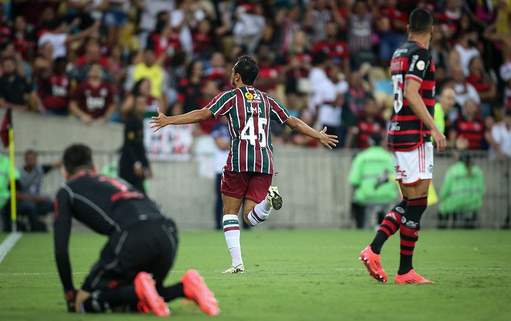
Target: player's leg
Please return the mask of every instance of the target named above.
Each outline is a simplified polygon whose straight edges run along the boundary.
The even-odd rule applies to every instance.
[[[421,218],[427,207],[427,195],[431,179],[421,179],[416,184],[411,186],[401,183],[400,188],[404,196],[408,198],[407,209],[401,220],[400,229],[400,261],[398,273],[394,281],[399,284],[406,283],[432,283],[415,272],[413,268],[413,257],[415,246],[419,236]]]
[[[175,224],[170,220],[165,220],[156,226],[153,233],[158,240],[157,244],[160,254],[150,265],[151,270],[149,270],[154,278],[157,290],[166,303],[178,298],[187,298],[194,301],[205,314],[212,315],[217,315],[219,311],[217,300],[215,299],[214,294],[210,291],[205,282],[198,272],[192,269],[187,271],[181,279],[181,281],[169,286],[164,286],[163,283],[173,265],[178,247],[178,243],[177,230]]]
[[[259,174],[253,173],[249,181],[244,208],[243,214],[245,222],[253,226],[257,225],[265,221],[270,216],[272,209],[279,210],[282,206],[282,198],[278,191],[277,187],[271,185],[272,179],[272,175],[266,174]]]
[[[238,214],[242,204],[243,199],[241,198],[234,197],[223,194],[222,196],[224,209],[223,222],[223,229],[227,247],[231,256],[231,268],[225,271],[227,273],[233,273],[244,272],[244,268],[241,251],[240,238],[240,224]]]
[[[153,264],[160,254],[158,238],[159,226],[156,222],[143,222],[113,235],[103,250],[100,259],[86,279],[82,287],[82,296],[77,302],[77,308],[83,312],[104,312],[108,310],[119,311],[132,311],[151,312],[159,316],[169,316],[169,310],[163,299],[156,290],[156,282],[150,274],[154,268]]]

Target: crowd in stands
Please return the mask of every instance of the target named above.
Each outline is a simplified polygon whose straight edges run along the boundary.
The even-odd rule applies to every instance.
[[[220,91],[230,88],[229,78],[233,60],[241,54],[253,54],[260,66],[260,74],[255,86],[279,98],[288,106],[291,113],[318,127],[324,125],[342,138],[340,147],[367,148],[373,135],[383,135],[392,107],[393,91],[387,65],[394,50],[405,40],[408,13],[417,6],[432,10],[436,21],[431,46],[432,57],[436,65],[437,92],[440,109],[444,115],[441,120],[451,146],[463,149],[490,149],[500,158],[511,157],[511,121],[503,119],[511,117],[511,0],[447,0],[443,1],[409,0],[280,0],[254,1],[158,0],[112,0],[22,1],[11,0],[0,6],[0,106],[35,112],[50,116],[75,116],[85,123],[123,121],[127,114],[150,118],[159,108],[169,114],[179,114],[203,106]],[[314,147],[315,142],[274,125],[276,141]],[[199,125],[201,133],[210,134],[216,120]]]

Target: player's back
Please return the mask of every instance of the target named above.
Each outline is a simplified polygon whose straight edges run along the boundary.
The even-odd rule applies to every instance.
[[[231,139],[230,152],[225,169],[236,172],[256,172],[260,173],[273,174],[273,154],[271,140],[271,118],[282,124],[287,121],[289,115],[284,105],[275,98],[259,90],[252,86],[245,86],[224,92],[216,97],[206,106],[213,114],[216,117],[224,115],[227,117]]]
[[[66,215],[71,215],[78,220],[100,234],[109,235],[126,227],[143,220],[159,219],[163,217],[155,203],[124,181],[105,176],[97,175],[86,172],[70,180],[60,189],[58,193],[65,193],[67,197],[61,197],[57,196],[57,200],[64,200],[69,202],[68,207],[71,213],[66,213]],[[65,207],[59,206],[59,208],[67,208]]]
[[[394,52],[390,66],[392,78],[394,94],[393,112],[388,132],[388,139],[389,147],[393,150],[400,150],[402,151],[415,149],[419,145],[430,140],[430,132],[415,114],[410,106],[409,102],[404,95],[404,87],[406,81],[417,81],[420,85],[419,93],[430,114],[433,116],[435,100],[434,101],[435,83],[434,74],[435,68],[429,51],[414,41],[407,41]]]

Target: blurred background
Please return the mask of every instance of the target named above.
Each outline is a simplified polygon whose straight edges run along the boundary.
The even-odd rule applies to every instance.
[[[317,128],[328,126],[329,132],[339,134],[342,143],[332,152],[323,150],[316,142],[276,125],[272,126],[277,169],[275,180],[286,201],[283,209],[264,228],[312,228],[317,227],[374,228],[383,213],[399,196],[393,177],[392,157],[384,148],[386,123],[391,113],[393,92],[387,65],[394,50],[406,39],[407,14],[417,6],[433,11],[436,23],[430,49],[436,66],[436,92],[435,121],[449,139],[449,151],[436,155],[434,183],[429,198],[432,206],[425,217],[425,226],[443,228],[508,228],[511,212],[511,0],[435,1],[357,0],[282,0],[254,1],[129,0],[3,1],[0,6],[0,108],[14,110],[19,227],[28,231],[47,231],[52,197],[63,180],[58,170],[61,152],[69,143],[84,142],[93,148],[98,171],[106,175],[120,176],[155,199],[183,228],[218,228],[221,203],[218,199],[218,183],[230,140],[223,120],[209,120],[195,126],[171,127],[152,134],[147,122],[159,109],[168,114],[178,114],[202,107],[216,94],[231,87],[229,79],[233,61],[242,54],[254,55],[261,68],[256,86],[284,101],[291,113]],[[0,199],[4,228],[9,228],[8,160],[5,149],[0,158]]]

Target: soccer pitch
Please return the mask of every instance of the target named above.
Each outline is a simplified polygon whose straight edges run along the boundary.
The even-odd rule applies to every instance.
[[[492,320],[511,320],[511,233],[500,231],[422,231],[416,252],[415,266],[419,272],[437,283],[433,285],[396,286],[391,283],[383,285],[371,279],[357,258],[359,251],[368,243],[373,233],[369,231],[323,230],[300,230],[258,231],[242,231],[242,243],[247,273],[240,275],[221,275],[229,262],[223,234],[218,232],[184,232],[180,234],[180,247],[176,264],[166,283],[176,281],[188,267],[198,268],[217,296],[223,313],[216,320],[351,320],[407,320]],[[0,320],[10,321],[19,320],[155,320],[152,315],[76,315],[66,313],[60,283],[54,266],[52,235],[29,235],[25,234],[0,265]],[[105,239],[90,233],[83,232],[72,235],[71,248],[75,285],[78,286],[96,258]],[[177,301],[171,304],[172,320],[197,320],[207,318],[195,306],[184,301]],[[399,246],[397,237],[393,237],[383,250],[383,264],[391,277],[397,268]]]

